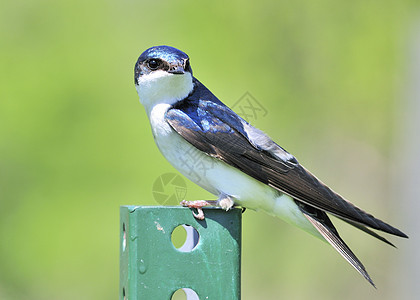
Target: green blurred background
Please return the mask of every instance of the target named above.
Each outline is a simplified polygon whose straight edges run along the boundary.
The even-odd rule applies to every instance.
[[[118,294],[119,266],[119,204],[157,205],[152,196],[152,185],[162,173],[176,172],[159,153],[152,137],[147,117],[135,91],[133,80],[133,67],[139,54],[150,46],[165,44],[179,48],[190,55],[194,75],[227,104],[231,106],[248,91],[269,112],[250,121],[282,145],[325,182],[356,204],[395,225],[410,235],[415,231],[405,219],[393,173],[406,117],[404,94],[410,64],[409,55],[414,21],[419,17],[417,2],[396,0],[376,1],[141,1],[16,1],[6,0],[1,3],[0,17],[0,299],[116,299]],[[343,237],[364,263],[378,287],[374,289],[329,246],[278,219],[248,210],[243,218],[243,240],[242,299],[395,299],[402,290],[407,290],[402,299],[411,297],[409,290],[412,278],[403,258],[411,241],[390,238],[400,249],[396,250],[334,219]],[[210,195],[187,180],[187,199],[209,199]]]

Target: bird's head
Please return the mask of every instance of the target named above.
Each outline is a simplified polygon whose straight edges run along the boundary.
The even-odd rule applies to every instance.
[[[139,57],[135,66],[135,76],[134,78],[137,91],[140,98],[140,102],[145,106],[147,110],[151,109],[154,105],[162,103],[172,104],[187,97],[193,88],[193,78],[188,55],[178,49],[168,46],[155,46],[144,51]]]

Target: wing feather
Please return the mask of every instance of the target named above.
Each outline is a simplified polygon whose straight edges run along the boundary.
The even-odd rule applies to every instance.
[[[308,205],[333,214],[363,230],[366,226],[402,237],[407,237],[403,232],[365,212],[349,202],[329,188],[297,162],[293,156],[274,142],[261,131],[253,127],[220,102],[208,101],[200,99],[187,99],[166,112],[166,120],[174,130],[190,143],[200,150],[211,156],[221,160],[260,181],[295,199]],[[369,235],[371,231],[365,230]]]

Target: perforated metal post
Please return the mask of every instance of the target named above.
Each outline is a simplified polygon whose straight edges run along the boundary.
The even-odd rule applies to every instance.
[[[240,300],[241,227],[241,209],[233,209],[227,212],[217,208],[204,208],[205,220],[201,221],[194,218],[190,209],[182,207],[167,207],[121,206],[120,211],[121,232],[120,237],[120,299],[157,300],[170,300],[174,292],[182,288],[186,288],[187,299],[197,299],[189,289],[194,290],[200,300]],[[172,231],[178,226],[185,224],[194,227],[198,233],[198,244],[190,251],[195,243],[176,249],[171,240]]]

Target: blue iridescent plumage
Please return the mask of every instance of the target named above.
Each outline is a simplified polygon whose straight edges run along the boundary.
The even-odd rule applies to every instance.
[[[139,61],[143,61],[150,58],[159,58],[164,60],[168,62],[172,62],[181,61],[187,59],[189,59],[188,55],[180,50],[173,47],[167,46],[156,46],[148,49],[141,54],[138,60]]]
[[[219,100],[203,85],[198,80],[194,80],[195,87],[193,93],[190,95],[183,101],[178,102],[170,111],[176,110],[175,115],[179,115],[179,121],[185,126],[191,129],[214,133],[221,132],[227,133],[233,131],[232,127],[236,130],[244,131],[240,128],[241,124],[239,119],[232,123],[224,123],[219,117],[220,112],[231,113],[230,109]],[[210,113],[212,107],[217,107],[216,114]],[[237,129],[235,125],[240,125]]]

